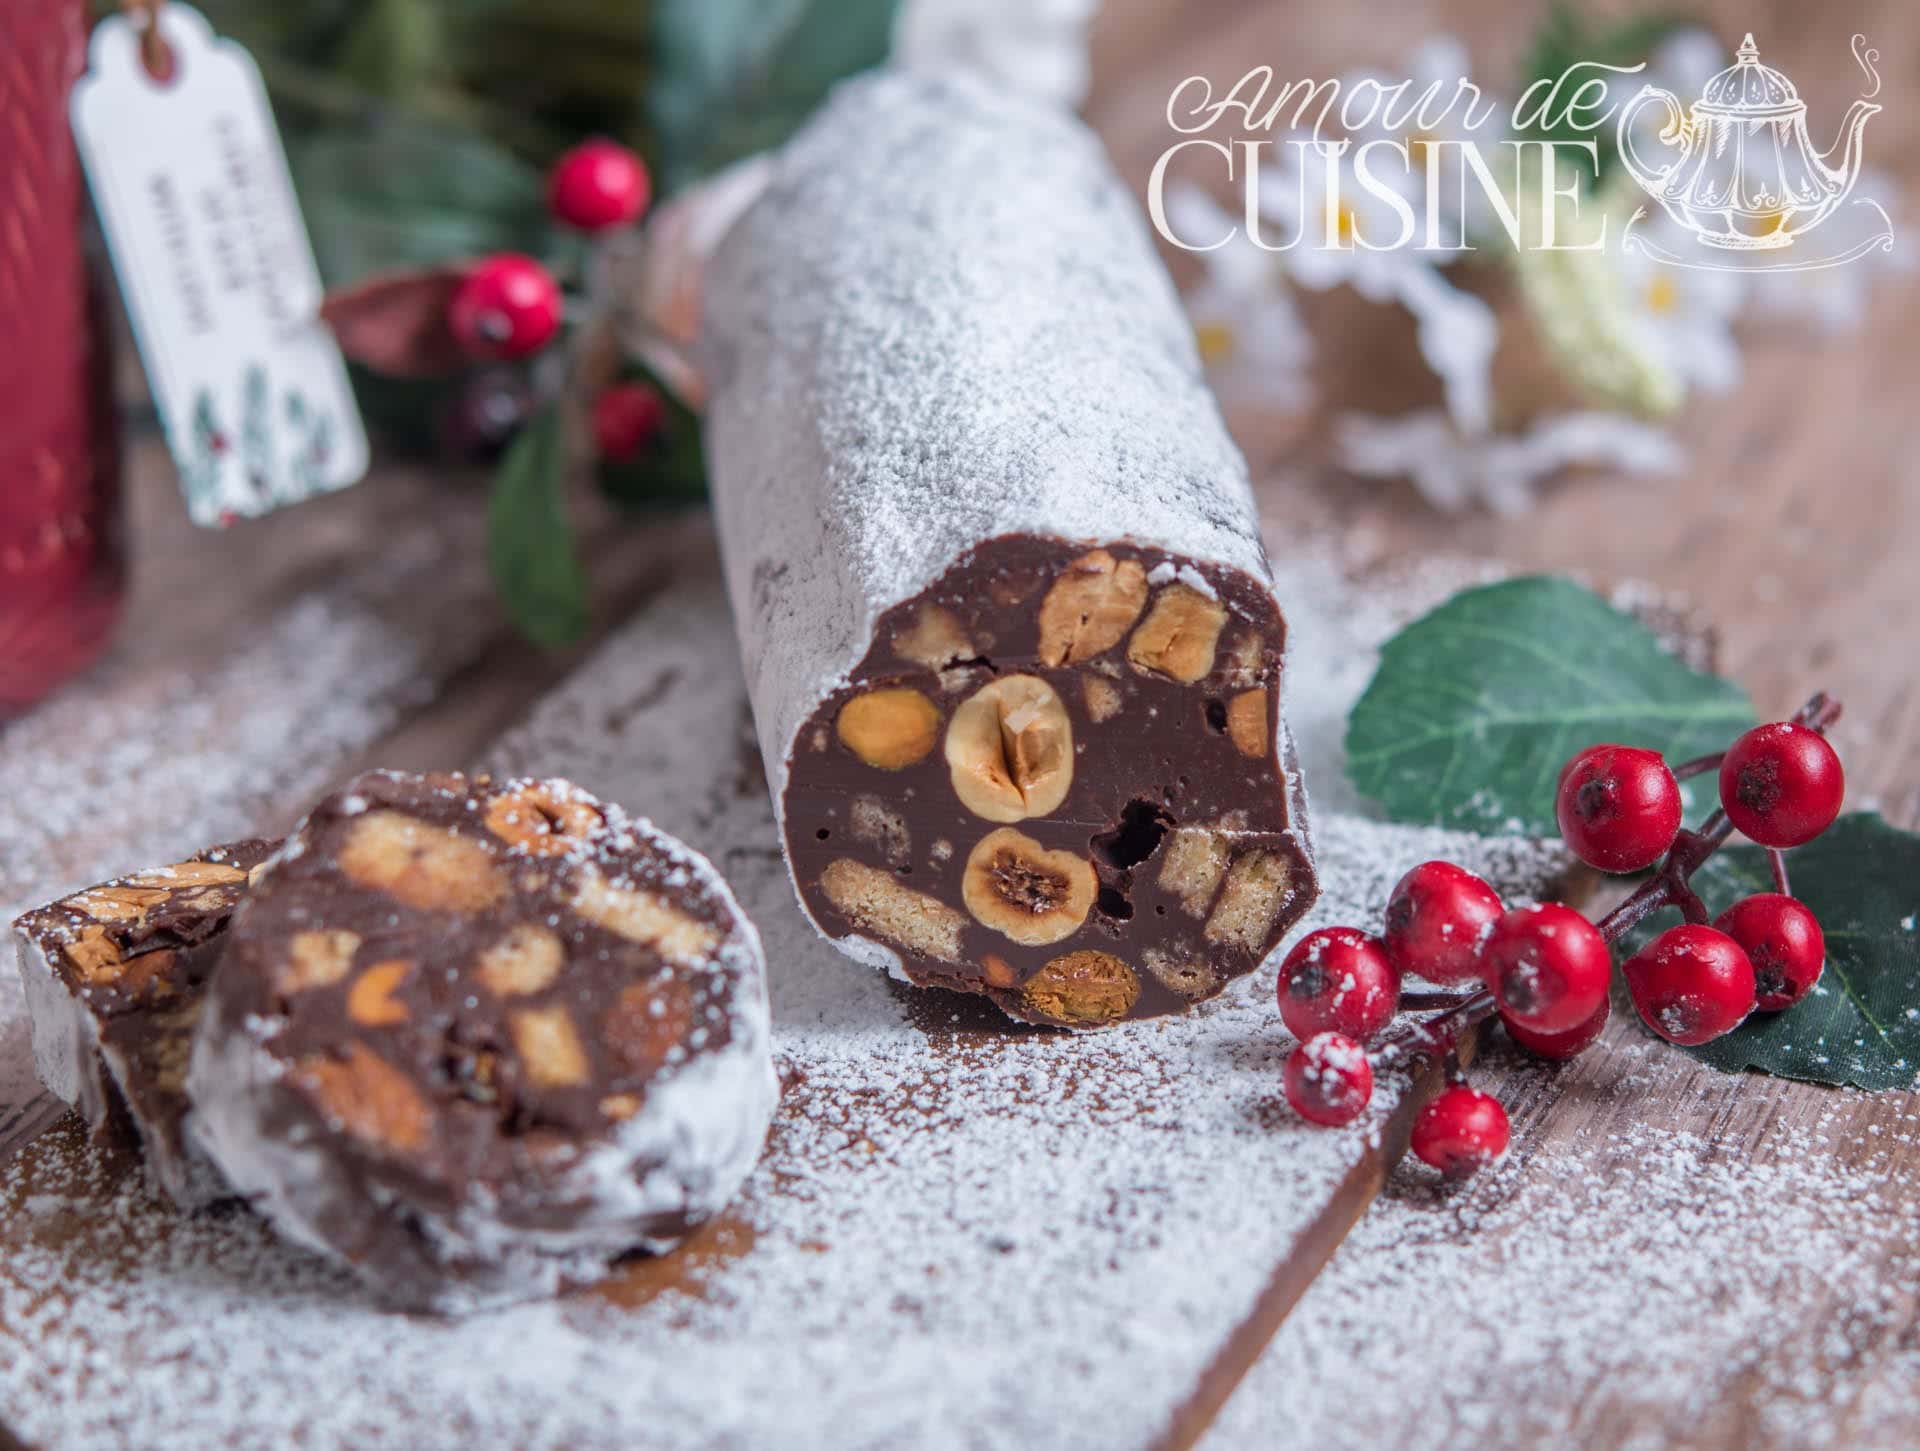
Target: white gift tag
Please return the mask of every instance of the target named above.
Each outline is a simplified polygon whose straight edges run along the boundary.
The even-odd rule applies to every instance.
[[[340,351],[318,314],[323,288],[259,70],[241,46],[216,38],[202,14],[184,4],[166,3],[157,10],[157,24],[174,61],[169,79],[158,82],[142,65],[136,26],[118,15],[101,21],[91,36],[88,73],[75,85],[70,104],[72,124],[162,424],[194,522],[206,527],[256,515],[357,481],[366,471],[369,450]]]

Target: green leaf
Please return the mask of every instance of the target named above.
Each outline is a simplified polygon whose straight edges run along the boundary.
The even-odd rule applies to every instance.
[[[562,422],[558,408],[549,405],[527,423],[508,450],[495,477],[488,510],[488,544],[491,569],[506,610],[517,627],[535,643],[554,649],[577,641],[589,627],[588,583],[576,556],[565,510],[565,465]]]
[[[675,190],[751,153],[779,144],[799,128],[836,82],[886,60],[898,0],[659,0],[655,10],[657,69],[649,101],[665,190]]]
[[[1729,681],[1695,671],[1667,652],[1645,626],[1569,580],[1545,576],[1521,578],[1461,592],[1383,646],[1378,671],[1349,718],[1346,742],[1348,775],[1362,793],[1378,801],[1391,819],[1488,833],[1553,832],[1556,776],[1567,758],[1590,743],[1616,742],[1662,750],[1674,762],[1721,749],[1755,721],[1747,696]]]
[[[1820,837],[1787,855],[1793,894],[1814,910],[1826,937],[1827,959],[1822,976],[1809,996],[1784,1012],[1754,1015],[1731,1034],[1686,1052],[1727,1072],[1751,1067],[1778,1076],[1876,1090],[1915,1087],[1920,1074],[1920,837],[1891,826],[1875,813],[1845,815]],[[1715,915],[1745,895],[1773,890],[1766,855],[1756,847],[1736,847],[1720,851],[1695,874],[1692,884]],[[1680,919],[1670,908],[1641,924],[1625,945],[1634,951]]]
[[[1652,52],[1671,35],[1699,23],[1684,11],[1647,11],[1610,24],[1596,23],[1584,9],[1564,0],[1554,0],[1534,35],[1522,63],[1518,95],[1537,82],[1551,81],[1582,62],[1627,67],[1650,59]],[[1563,106],[1556,108],[1551,125],[1532,124],[1517,133],[1525,139],[1571,143],[1592,141],[1596,144],[1597,172],[1572,150],[1567,148],[1562,162],[1581,171],[1585,182],[1604,181],[1617,159],[1615,139],[1609,125],[1586,131],[1572,122]],[[1637,90],[1639,78],[1615,77],[1616,84],[1631,80],[1625,91]],[[1599,74],[1590,68],[1581,70],[1579,80]]]
[[[391,119],[366,129],[325,130],[291,152],[290,160],[323,277],[330,286],[355,282],[372,273],[510,250],[544,255],[551,233],[540,172],[478,136]]]

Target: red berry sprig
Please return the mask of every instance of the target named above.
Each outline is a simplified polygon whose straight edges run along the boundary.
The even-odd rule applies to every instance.
[[[581,143],[560,156],[549,176],[549,208],[556,219],[589,235],[636,222],[644,213],[651,199],[651,181],[645,165],[634,152],[614,141],[598,137]]]
[[[558,333],[563,309],[560,289],[551,273],[533,257],[511,253],[483,258],[469,268],[449,302],[448,323],[458,343],[474,359],[505,360],[523,358],[543,349]]]
[[[1658,752],[1614,744],[1593,745],[1570,758],[1558,777],[1555,814],[1573,855],[1600,870],[1625,873],[1658,867],[1635,892],[1597,924],[1557,902],[1506,909],[1490,886],[1451,862],[1422,862],[1401,879],[1389,899],[1381,938],[1347,927],[1321,929],[1299,942],[1283,962],[1279,985],[1281,1016],[1301,1042],[1286,1062],[1286,1094],[1296,1111],[1314,1123],[1343,1124],[1358,1116],[1370,1098],[1374,1064],[1451,1059],[1464,1032],[1498,1012],[1515,1043],[1543,1058],[1569,1060],[1598,1039],[1610,1018],[1611,947],[1655,909],[1676,906],[1686,919],[1625,961],[1621,972],[1638,1013],[1655,1034],[1684,1046],[1705,1043],[1732,1030],[1754,1011],[1779,1011],[1807,996],[1823,969],[1824,937],[1812,911],[1791,896],[1783,850],[1813,840],[1837,818],[1844,795],[1844,771],[1824,733],[1840,716],[1839,704],[1821,693],[1791,719],[1744,733],[1727,751],[1670,767]],[[1510,1128],[1499,1102],[1458,1080],[1422,1108],[1410,1141],[1415,1156],[1452,1178],[1470,1174],[1506,1151]],[[1768,850],[1776,891],[1748,896],[1711,919],[1690,878],[1737,829]],[[1482,984],[1432,1017],[1408,1024],[1376,1043],[1371,1064],[1363,1047],[1401,1007],[1422,1006],[1400,991],[1409,975],[1444,984]],[[1695,831],[1683,827],[1679,781],[1718,770],[1722,805]]]

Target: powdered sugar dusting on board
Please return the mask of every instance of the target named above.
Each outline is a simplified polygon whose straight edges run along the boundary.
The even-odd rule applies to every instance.
[[[1584,1111],[1529,1123],[1523,1115],[1510,1157],[1455,1191],[1438,1188],[1432,1173],[1406,1163],[1310,1290],[1202,1444],[1209,1451],[1272,1446],[1277,1425],[1293,1444],[1324,1446],[1424,1445],[1473,1447],[1722,1445],[1795,1451],[1809,1447],[1908,1447],[1920,1408],[1920,1349],[1913,1344],[1913,1235],[1900,1178],[1911,1174],[1920,1108],[1910,1096],[1881,1095],[1866,1126],[1858,1119],[1861,1095],[1834,1093],[1791,1120],[1739,1088],[1743,1080],[1692,1067],[1639,1030],[1622,1004],[1605,1041],[1564,1072],[1577,1078],[1547,1091],[1556,1072],[1499,1047],[1475,1074],[1510,1103],[1532,1107],[1585,1099]],[[1676,1110],[1674,1127],[1636,1122],[1653,1085]]]
[[[716,567],[698,560],[675,590],[606,646],[494,754],[495,769],[566,775],[708,851],[766,941],[777,1051],[791,1080],[765,1157],[731,1216],[749,1251],[685,1265],[686,1285],[624,1308],[587,1296],[444,1324],[380,1314],[326,1267],[274,1242],[246,1215],[175,1220],[68,1138],[32,1150],[7,1171],[11,1204],[33,1197],[46,1213],[15,1216],[0,1276],[0,1408],[29,1438],[58,1429],[63,1444],[138,1442],[151,1450],[303,1435],[308,1446],[503,1444],[547,1447],[834,1445],[1121,1447],[1151,1444],[1363,1150],[1398,1086],[1384,1081],[1372,1117],[1346,1132],[1306,1129],[1283,1108],[1278,1069],[1290,1045],[1278,1024],[1270,967],[1192,1015],[1078,1036],[975,1025],[964,1000],[910,991],[840,957],[803,922],[777,848]],[[1516,893],[1538,891],[1560,864],[1552,850],[1320,815],[1324,898],[1302,929],[1376,915],[1394,875],[1428,853],[1451,854]],[[1353,672],[1315,679],[1314,621],[1360,615],[1349,590],[1296,617],[1295,694],[1349,693]],[[1333,722],[1343,706],[1316,700],[1313,716]]]

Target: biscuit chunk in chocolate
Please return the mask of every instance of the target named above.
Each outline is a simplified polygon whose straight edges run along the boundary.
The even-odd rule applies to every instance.
[[[322,802],[297,829],[236,918],[196,1043],[190,1079],[200,1142],[236,1186],[287,1236],[348,1264],[398,1306],[454,1312],[600,1278],[609,1260],[629,1248],[666,1246],[721,1208],[756,1160],[776,1097],[759,938],[710,864],[672,839],[564,782],[373,772]]]
[[[97,1133],[124,1115],[137,1134],[152,1184],[184,1208],[217,1200],[227,1192],[216,1170],[190,1148],[184,1128],[189,1111],[184,1081],[194,1028],[201,1010],[205,984],[219,955],[227,922],[275,843],[251,840],[214,848],[185,861],[109,881],[20,916],[14,923],[37,1070],[48,1090],[74,1106]]]

